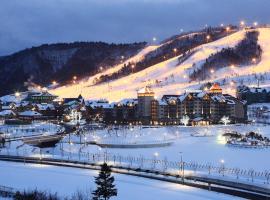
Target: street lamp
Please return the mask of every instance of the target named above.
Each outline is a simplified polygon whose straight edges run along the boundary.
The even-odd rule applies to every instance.
[[[227,36],[230,30],[230,27],[228,26],[227,25],[226,30]]]
[[[184,164],[182,156],[183,152],[179,152],[180,154],[180,174],[182,171],[181,177],[182,175],[182,182],[184,182]]]
[[[245,25],[245,23],[246,22],[242,21],[241,20],[240,25],[243,29]]]
[[[225,163],[224,159],[221,159],[220,162],[222,166],[222,174],[224,178],[225,168]]]
[[[135,65],[133,64],[131,66],[132,70],[132,74],[134,71]]]
[[[177,50],[178,49],[174,48],[173,51],[176,57]]]
[[[255,22],[253,24],[256,28],[258,24],[258,22]]]
[[[206,36],[207,41],[208,43],[211,38],[211,36],[209,35]]]
[[[215,71],[212,69],[209,71],[213,74]]]

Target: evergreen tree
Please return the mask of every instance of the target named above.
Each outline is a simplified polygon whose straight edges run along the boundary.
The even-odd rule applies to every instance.
[[[114,178],[115,177],[111,176],[111,170],[109,166],[105,163],[101,166],[101,171],[100,171],[98,176],[96,177],[95,178],[95,182],[97,186],[97,189],[92,193],[93,195],[93,200],[107,200],[111,198],[113,196],[117,196],[117,190],[115,187],[114,182]]]

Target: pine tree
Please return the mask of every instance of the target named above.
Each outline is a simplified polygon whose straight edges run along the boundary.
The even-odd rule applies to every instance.
[[[95,178],[95,182],[97,186],[97,189],[92,193],[93,195],[93,200],[107,200],[111,198],[113,196],[117,196],[117,190],[115,187],[114,182],[114,178],[115,177],[111,176],[111,170],[109,166],[105,163],[101,166],[101,171],[100,171],[98,176],[96,177]]]

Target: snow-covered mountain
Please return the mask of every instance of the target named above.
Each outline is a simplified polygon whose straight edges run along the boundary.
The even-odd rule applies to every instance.
[[[110,67],[115,65],[138,53],[146,44],[146,42],[129,44],[111,44],[100,42],[76,42],[72,43],[45,44],[37,47],[34,47],[20,51],[8,56],[0,57],[0,82],[6,84],[0,88],[0,95],[11,93],[15,91],[19,91],[26,90],[28,85],[35,84],[43,86],[50,84],[55,80],[60,84],[67,84],[74,75],[75,74],[78,79],[96,74],[101,66],[105,66]]]
[[[111,101],[118,101],[124,98],[131,98],[136,97],[136,91],[141,88],[147,85],[151,86],[158,97],[164,94],[179,94],[189,89],[198,89],[208,82],[219,82],[226,93],[234,94],[237,84],[255,85],[258,78],[261,82],[261,86],[268,86],[270,77],[270,28],[265,27],[250,30],[244,29],[240,29],[234,32],[212,42],[208,42],[191,49],[185,54],[176,55],[170,58],[148,67],[140,71],[131,73],[116,79],[95,84],[95,80],[105,75],[109,75],[120,70],[124,67],[124,63],[118,65],[103,72],[82,80],[75,84],[66,85],[49,91],[61,97],[74,97],[80,94],[87,99],[96,99],[105,98]],[[240,64],[236,66],[232,63],[229,65],[205,72],[209,75],[203,80],[197,80],[191,81],[190,74],[200,68],[210,56],[214,55],[226,48],[234,49],[240,42],[244,40],[248,31],[256,31],[259,33],[257,42],[262,50],[259,60],[255,58],[247,64]],[[136,55],[130,58],[127,62],[131,62],[136,63],[143,59],[150,52],[158,52],[161,47],[170,42],[170,40],[158,45],[149,45],[142,50]]]

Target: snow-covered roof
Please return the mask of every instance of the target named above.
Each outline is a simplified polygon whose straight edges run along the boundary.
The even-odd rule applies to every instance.
[[[45,91],[47,92],[42,92],[31,95],[32,96],[48,96],[55,97],[55,98],[58,96],[48,93],[50,92]]]
[[[127,98],[128,99],[123,99],[115,104],[119,105],[135,105],[139,102],[138,101],[137,99]]]
[[[19,116],[42,116],[42,114],[39,114],[41,113],[35,111],[29,110],[30,111],[26,111],[19,113]]]
[[[143,88],[142,87],[139,91],[138,89],[138,94],[152,93],[154,93],[152,89],[148,86],[147,86]]]
[[[162,106],[168,105],[166,101],[162,100],[158,100],[159,105],[164,105]]]
[[[0,112],[0,116],[15,116],[16,114],[11,110],[4,110]]]
[[[36,105],[39,111],[40,110],[44,110],[42,111],[47,110],[49,109],[50,110],[55,110],[55,108],[53,104],[36,104]]]
[[[73,101],[70,101],[64,104],[66,106],[78,105],[80,103],[76,100],[71,100]]]
[[[9,110],[11,107],[12,106],[2,106],[2,110]]]
[[[114,103],[111,103],[111,105],[108,101],[104,100],[91,100],[86,102],[86,106],[88,106],[92,108],[112,108],[114,107]]]
[[[211,99],[216,102],[225,102],[226,100],[226,98],[222,95],[215,95],[211,96]]]

